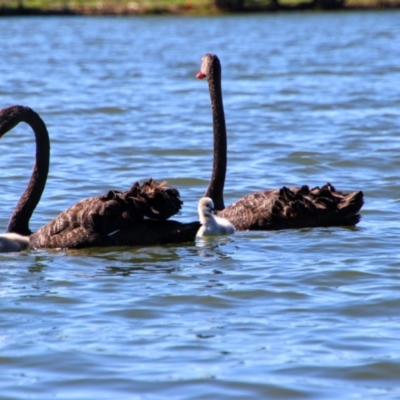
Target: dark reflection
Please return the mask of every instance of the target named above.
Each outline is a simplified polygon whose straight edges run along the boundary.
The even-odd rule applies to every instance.
[[[166,260],[171,261],[180,258],[179,250],[191,247],[194,244],[185,244],[181,245],[167,245],[159,246],[137,247],[117,246],[102,248],[104,247],[98,247],[82,249],[72,249],[64,250],[63,253],[68,256],[91,257],[100,258],[106,260],[130,261],[141,262],[149,262],[149,260]]]
[[[225,284],[218,281],[214,279],[210,279],[207,284],[203,285],[207,288],[221,287],[225,287],[226,286]]]
[[[97,275],[112,275],[129,276],[136,273],[141,272],[148,272],[155,273],[153,272],[162,273],[166,273],[166,274],[170,273],[175,272],[181,268],[174,266],[160,266],[154,265],[152,266],[142,266],[126,267],[108,266],[100,271],[97,272]]]
[[[44,270],[47,266],[47,265],[41,262],[35,262],[34,264],[27,268],[30,273],[39,273],[43,272],[43,268]]]
[[[206,339],[215,337],[215,335],[210,335],[200,334],[196,334],[196,337],[202,339]]]
[[[186,260],[191,257],[193,244],[184,244],[182,245],[174,245],[143,247],[125,247],[99,248],[76,250],[68,250],[67,254],[70,256],[85,256],[99,261],[99,265],[104,266],[95,272],[96,276],[107,275],[113,275],[130,276],[131,274],[147,272],[156,273],[171,273],[181,269],[181,264],[177,263],[184,258]]]

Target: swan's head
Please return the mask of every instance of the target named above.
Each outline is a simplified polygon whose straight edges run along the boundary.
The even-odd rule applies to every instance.
[[[0,110],[0,138],[6,133],[14,128],[19,122],[23,121],[24,114],[33,111],[28,107],[20,106],[18,105],[6,107]]]
[[[212,199],[208,197],[204,197],[199,200],[198,207],[198,211],[200,215],[209,216],[213,214],[215,214],[214,204]]]
[[[196,76],[197,79],[209,78],[212,74],[214,70],[214,69],[218,68],[219,70],[221,69],[220,62],[217,56],[213,54],[206,54],[202,57],[201,61],[201,65],[200,70]]]

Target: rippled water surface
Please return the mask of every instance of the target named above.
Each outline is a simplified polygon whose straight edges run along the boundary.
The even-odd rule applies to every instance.
[[[332,228],[269,232],[248,232],[177,246],[28,252],[0,255],[0,341],[1,399],[246,399],[301,399],[400,399],[400,210],[400,12],[370,12],[186,18],[0,18],[0,107],[20,103],[34,108],[46,122],[51,136],[51,170],[44,195],[30,223],[33,231],[78,200],[113,189],[127,189],[135,181],[150,178],[165,179],[179,188],[185,204],[179,219],[186,222],[197,218],[196,207],[210,176],[212,160],[211,116],[207,83],[195,79],[204,52],[218,53],[223,67],[223,89],[229,139],[229,162],[226,186],[226,204],[255,189],[302,185],[319,186],[329,181],[343,191],[363,189],[366,199],[361,223],[355,228]],[[29,178],[35,152],[33,136],[28,126],[19,126],[0,140],[0,230],[4,232],[12,211]]]

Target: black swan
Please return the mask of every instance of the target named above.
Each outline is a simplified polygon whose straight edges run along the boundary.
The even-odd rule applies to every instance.
[[[25,249],[29,245],[33,248],[79,248],[99,246],[118,246],[149,245],[186,242],[194,240],[201,225],[199,222],[185,223],[166,220],[181,209],[183,203],[180,199],[178,190],[168,186],[165,182],[159,184],[151,179],[143,184],[135,183],[128,191],[110,191],[104,195],[85,199],[66,210],[36,232],[32,234],[29,228],[29,220],[42,195],[48,175],[50,151],[49,137],[45,124],[38,114],[28,107],[17,105],[0,109],[0,138],[20,122],[26,122],[34,131],[36,139],[36,159],[32,175],[28,185],[13,213],[7,228],[8,233],[0,237],[0,242],[6,250],[23,242]]]
[[[211,198],[205,197],[201,198],[198,204],[198,209],[199,219],[202,225],[197,234],[197,237],[216,235],[227,235],[235,233],[235,228],[227,219],[216,216],[215,213],[214,204]]]
[[[338,191],[329,183],[320,188],[309,189],[307,185],[297,188],[286,188],[265,190],[247,195],[225,209],[223,195],[226,172],[227,158],[227,142],[221,83],[221,65],[217,55],[207,54],[202,57],[200,72],[195,76],[199,79],[207,78],[211,100],[213,122],[214,144],[214,155],[212,175],[211,180],[205,194],[213,200],[217,211],[217,215],[228,220],[235,226],[236,230],[274,230],[309,227],[345,226],[356,225],[360,219],[359,211],[363,204],[363,192],[359,191],[345,194]]]
[[[50,154],[50,145],[49,138],[46,126],[38,114],[28,107],[20,106],[13,106],[0,109],[0,138],[19,123],[24,122],[31,126],[34,132],[36,141],[36,153],[35,162],[30,180],[13,213],[9,221],[7,229],[8,234],[0,235],[0,252],[13,251],[19,251],[25,249],[29,246],[29,236],[31,233],[29,226],[30,219],[40,199],[46,184],[48,174]]]

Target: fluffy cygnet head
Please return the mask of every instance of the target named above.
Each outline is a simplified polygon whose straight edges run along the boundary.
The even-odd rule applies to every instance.
[[[206,217],[215,214],[214,205],[213,200],[212,199],[208,197],[204,197],[199,200],[198,207],[199,217],[200,215],[200,220],[202,220],[202,216]]]
[[[218,217],[214,208],[214,204],[211,198],[205,197],[200,199],[198,206],[199,219],[202,225],[197,235],[199,237],[209,235],[228,235],[234,233],[235,229],[233,225],[227,220],[223,218]]]

